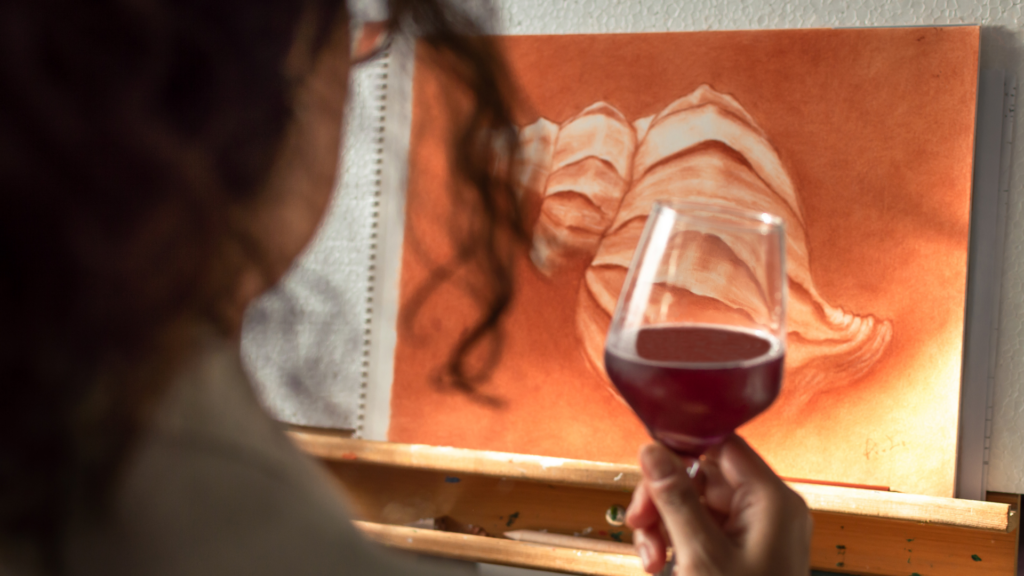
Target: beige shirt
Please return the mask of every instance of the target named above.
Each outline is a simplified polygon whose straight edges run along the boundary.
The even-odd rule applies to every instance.
[[[296,449],[283,433],[281,425],[271,420],[260,407],[242,369],[236,348],[223,340],[215,340],[187,366],[162,403],[151,428],[118,484],[111,517],[105,520],[75,521],[66,542],[71,575],[278,575],[431,574],[423,564],[409,564],[394,553],[367,543],[351,524],[337,489],[316,463]]]

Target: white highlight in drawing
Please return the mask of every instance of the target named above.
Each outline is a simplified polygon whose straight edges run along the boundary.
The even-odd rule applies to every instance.
[[[534,234],[532,259],[541,270],[550,271],[560,263],[561,259],[573,253],[593,254],[601,238],[611,223],[631,180],[632,160],[636,145],[636,132],[630,123],[612,106],[600,102],[590,106],[563,124],[558,130],[549,160],[539,155],[546,147],[538,145],[526,151],[528,163],[541,173],[546,164],[549,174],[543,189],[543,202]],[[532,127],[526,127],[522,133],[530,131]],[[542,119],[537,122],[543,124],[548,120]]]

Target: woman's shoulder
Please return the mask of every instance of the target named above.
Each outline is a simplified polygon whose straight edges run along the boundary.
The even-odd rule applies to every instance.
[[[278,425],[263,411],[247,380],[234,345],[212,337],[188,360],[168,391],[116,482],[105,517],[82,515],[75,523],[68,542],[68,556],[73,572],[115,574],[283,574],[346,574],[378,565],[381,560],[364,542],[349,521],[337,489],[318,465],[295,448]]]

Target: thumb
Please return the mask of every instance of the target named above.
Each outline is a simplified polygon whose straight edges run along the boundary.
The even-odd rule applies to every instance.
[[[709,452],[709,457],[715,460],[727,482],[735,488],[746,484],[755,491],[778,491],[787,489],[784,482],[777,476],[763,459],[740,437],[734,434]]]
[[[641,466],[651,497],[658,511],[675,550],[677,564],[685,565],[693,563],[719,565],[722,554],[728,553],[729,543],[702,503],[699,494],[682,461],[665,447],[656,444],[646,446],[640,453]]]

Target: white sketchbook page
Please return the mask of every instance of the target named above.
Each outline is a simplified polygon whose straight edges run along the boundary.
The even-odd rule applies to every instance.
[[[377,210],[374,204],[381,191],[376,172],[383,153],[381,128],[384,118],[380,103],[386,92],[388,60],[387,55],[353,70],[339,175],[329,209],[314,239],[280,284],[247,310],[242,337],[242,358],[262,401],[275,417],[287,423],[361,431],[369,378],[368,361],[372,279],[372,264]]]
[[[386,95],[387,119],[384,125],[384,150],[381,185],[382,195],[379,216],[378,248],[375,260],[373,296],[374,300],[370,354],[370,386],[367,393],[363,438],[373,440],[386,440],[390,417],[390,405],[394,352],[397,339],[399,280],[402,246],[404,238],[404,215],[412,105],[411,90],[412,86],[413,42],[407,38],[393,43]]]
[[[600,33],[728,29],[975,24],[990,26],[982,32],[982,67],[1003,68],[1019,77],[1024,73],[1024,14],[1012,0],[949,3],[939,0],[927,0],[909,5],[881,0],[866,0],[852,5],[842,0],[729,0],[680,4],[673,0],[648,0],[637,4],[611,0],[568,0],[556,3],[543,0],[504,0],[501,5],[501,32],[511,34]],[[1013,151],[1007,210],[1006,243],[1000,304],[1000,332],[993,396],[994,410],[987,487],[991,491],[1024,492],[1024,193],[1024,155]],[[390,385],[390,372],[382,363],[374,372],[367,395],[387,396]],[[346,156],[350,162],[373,161],[357,150],[349,149]],[[388,353],[377,349],[374,339],[372,357],[386,361]],[[361,351],[345,360],[357,366],[361,363]],[[405,160],[396,158],[395,170],[405,171]],[[328,382],[321,385],[323,395],[334,395]],[[388,82],[411,82],[411,75],[398,80],[393,73]],[[1014,126],[1015,139],[1020,141],[1022,126]],[[354,305],[350,313],[357,317],[362,307]],[[358,376],[355,382],[347,381],[344,385],[359,387]],[[385,420],[380,426],[373,422],[374,429],[387,429]],[[374,407],[373,421],[388,416],[377,414]],[[374,314],[388,314],[383,309]]]

